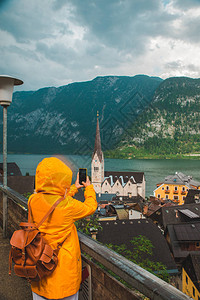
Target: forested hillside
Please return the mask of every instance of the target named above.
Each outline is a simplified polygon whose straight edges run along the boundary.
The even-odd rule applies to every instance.
[[[118,144],[123,134],[140,112],[151,103],[155,91],[163,79],[142,75],[138,75],[133,77],[119,76],[112,76],[98,77],[91,81],[75,83],[56,88],[52,87],[44,88],[37,91],[19,92],[14,93],[12,105],[8,109],[8,151],[16,153],[42,153],[50,154],[54,153],[71,154],[91,154],[94,148],[96,125],[97,111],[99,111],[99,118],[102,136],[102,145],[104,150],[114,147]],[[131,118],[131,122],[126,119],[127,111],[134,107],[134,114]],[[1,124],[0,133],[2,141],[2,114],[0,124]],[[139,100],[145,98],[142,108]]]
[[[118,147],[112,151],[108,153],[108,156],[129,158],[136,157],[181,157],[192,154],[200,154],[200,79],[193,79],[183,77],[185,78],[171,78],[167,79],[161,83],[155,92],[153,99],[149,107],[144,110],[135,120],[127,131]]]

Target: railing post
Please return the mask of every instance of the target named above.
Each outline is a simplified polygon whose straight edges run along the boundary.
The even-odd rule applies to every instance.
[[[6,190],[7,188],[7,107],[11,104],[12,100],[13,92],[14,85],[20,85],[24,82],[20,80],[6,75],[0,75],[0,104],[3,108],[3,185]],[[8,207],[7,194],[3,192],[3,238],[7,237],[8,217]]]
[[[3,108],[3,184],[4,188],[7,188],[7,105],[4,105]],[[3,237],[5,238],[7,237],[8,219],[8,205],[7,196],[4,192],[3,194]]]

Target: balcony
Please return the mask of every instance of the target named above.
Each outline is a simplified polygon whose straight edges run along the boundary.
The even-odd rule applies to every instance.
[[[114,299],[118,300],[125,299],[144,299],[144,296],[156,300],[186,300],[190,298],[177,289],[152,274],[96,241],[85,235],[79,232],[79,237],[82,254],[83,264],[87,266],[90,274],[89,279],[85,282],[86,288],[83,284],[82,290],[80,293],[79,299],[97,300],[101,299],[106,300]],[[1,193],[0,198],[0,224],[2,225],[3,214],[6,210],[2,208],[2,193],[8,197],[8,223],[7,230],[9,237],[19,226],[19,222],[27,220],[27,200],[21,195],[9,188],[5,189],[1,184],[0,189]],[[27,282],[13,275],[11,279],[15,282],[19,281],[21,284],[26,285],[26,290],[30,289]],[[119,277],[128,284],[129,288],[108,273],[108,269],[119,278]],[[5,286],[10,284],[8,280],[4,278],[4,292],[9,294],[9,289]],[[8,258],[7,254],[3,260],[2,260],[4,264]],[[15,300],[21,300],[21,295],[20,293],[19,298],[15,297]],[[6,295],[2,295],[5,299],[11,299]],[[23,300],[30,299],[30,294],[29,297],[23,297]],[[4,218],[4,224],[6,223]]]
[[[169,188],[168,190],[165,190],[166,195],[167,194],[171,193],[170,192]]]
[[[174,190],[173,193],[174,194],[178,194],[180,192],[178,190]]]

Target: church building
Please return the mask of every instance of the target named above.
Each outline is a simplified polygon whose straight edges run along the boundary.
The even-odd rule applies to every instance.
[[[91,170],[91,175],[92,183],[97,194],[114,194],[118,196],[129,196],[129,197],[141,195],[145,199],[145,181],[144,172],[120,172],[104,171],[104,158],[103,153],[101,147],[101,143],[99,123],[98,113],[97,115],[97,119],[96,134],[94,150],[92,157]]]

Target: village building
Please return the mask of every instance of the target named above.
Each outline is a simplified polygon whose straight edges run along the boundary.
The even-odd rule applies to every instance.
[[[196,300],[200,300],[200,253],[195,253],[197,254],[192,254],[188,255],[186,259],[184,261],[182,267],[182,291],[187,295],[191,297]]]
[[[168,225],[178,224],[182,223],[186,223],[196,221],[200,221],[200,203],[193,203],[189,204],[185,204],[181,206],[177,205],[173,205],[167,204],[169,205],[164,205],[161,207],[158,206],[156,210],[152,213],[150,215],[146,215],[156,224],[160,226],[159,227],[165,230]]]
[[[200,189],[200,182],[193,180],[192,176],[188,176],[180,172],[176,172],[175,175],[170,175],[165,178],[163,182],[157,184],[157,188],[154,191],[154,196],[161,200],[162,201],[170,199],[171,200],[175,203],[179,205],[185,204],[184,203],[189,189]]]
[[[185,201],[185,204],[194,203],[200,203],[200,190],[192,189],[190,189],[187,194]]]
[[[12,189],[21,194],[24,195],[28,194],[28,195],[33,193],[34,191],[35,178],[36,177],[27,175],[28,176],[23,176],[21,171],[18,165],[14,162],[11,162],[7,163],[7,186]],[[3,182],[3,163],[0,163],[0,184],[4,183]]]
[[[103,153],[101,148],[101,144],[99,124],[99,120],[97,115],[97,120],[96,133],[94,151],[92,157],[91,169],[91,173],[92,183],[97,194],[114,194],[118,196],[126,196],[130,197],[139,195],[145,198],[145,178],[143,172],[116,172],[108,171],[104,172],[104,158]]]
[[[177,267],[181,268],[183,262],[186,257],[190,254],[200,254],[200,222],[194,221],[195,222],[177,224],[169,225],[167,227],[165,235],[170,247],[177,266]]]
[[[149,260],[160,262],[165,265],[168,273],[172,276],[178,273],[173,257],[172,257],[167,243],[163,235],[159,229],[151,220],[143,219],[136,219],[130,220],[125,220],[105,221],[99,223],[103,229],[97,233],[97,240],[104,244],[120,245],[125,244],[128,250],[133,251],[133,249],[131,241],[134,237],[143,236],[150,240],[153,246],[152,250],[153,252],[151,257],[144,257],[151,259]]]

